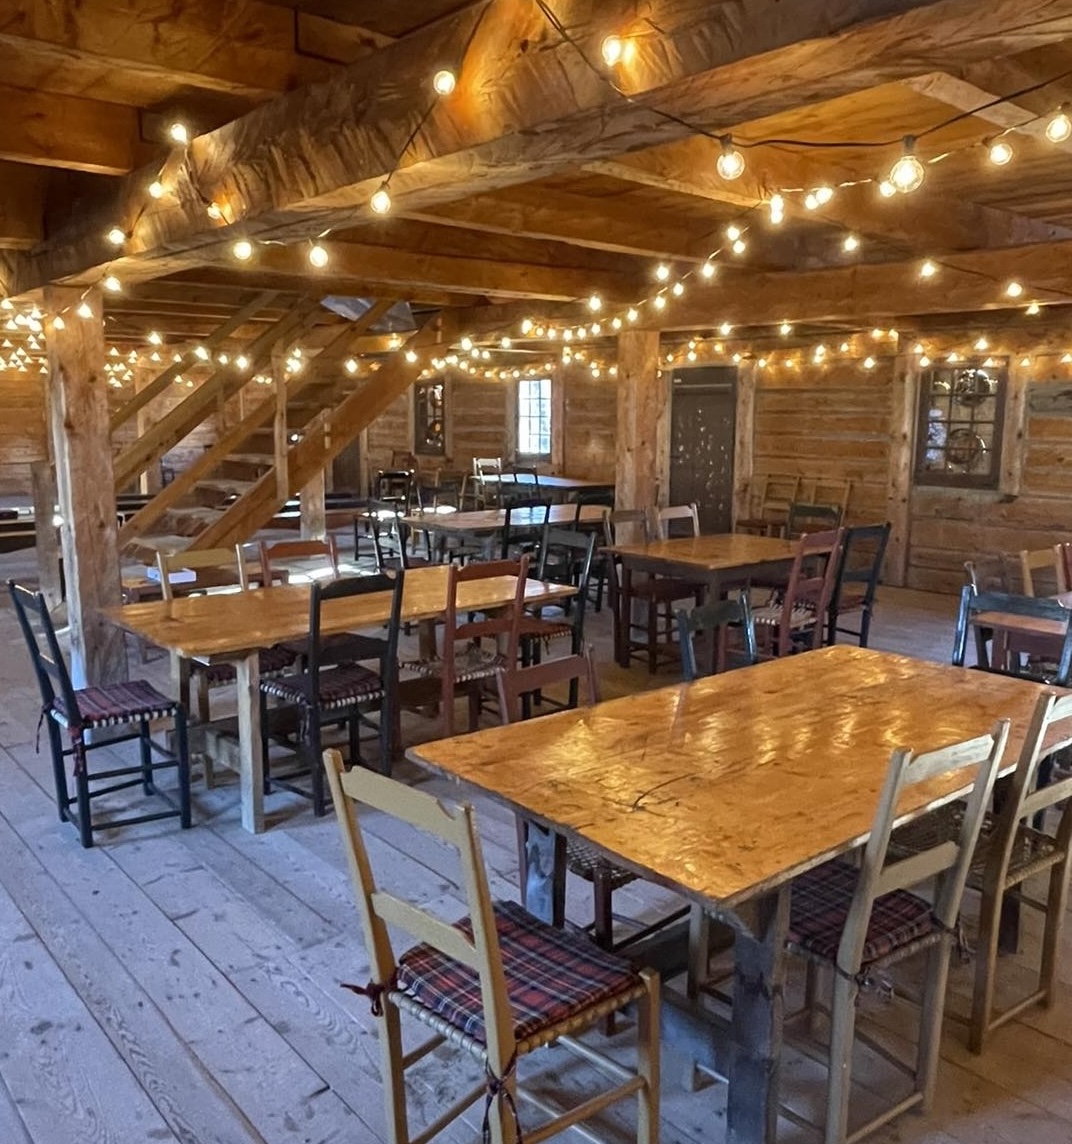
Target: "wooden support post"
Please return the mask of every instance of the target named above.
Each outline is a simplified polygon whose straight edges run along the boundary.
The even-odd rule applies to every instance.
[[[288,397],[286,371],[282,354],[277,349],[272,356],[272,371],[275,406],[273,423],[274,469],[276,476],[276,495],[280,502],[285,502],[289,494],[288,462],[287,460],[289,447],[288,434],[287,407]]]
[[[117,522],[109,422],[102,309],[103,303],[98,289],[84,294],[95,318],[68,322],[60,330],[50,325],[47,335],[49,370],[50,426],[62,524],[61,531],[71,637],[71,672],[75,687],[116,682],[126,678],[126,652],[121,630],[101,617],[100,609],[122,603],[117,537]],[[83,290],[67,287],[47,287],[44,307],[51,313],[75,309],[83,300]]]
[[[738,521],[752,516],[750,505],[754,472],[754,440],[757,368],[752,361],[740,364],[737,373],[735,408],[734,482],[732,514],[733,527],[736,528]]]
[[[1009,364],[1005,402],[999,491],[1006,496],[1018,497],[1021,493],[1026,442],[1028,403],[1029,370],[1013,361]]]
[[[889,469],[887,488],[887,518],[892,526],[885,564],[884,582],[894,586],[904,586],[907,577],[910,530],[912,481],[914,461],[916,419],[918,404],[919,372],[915,356],[900,355],[896,360],[894,368]]]
[[[56,484],[52,464],[48,459],[31,463],[31,470],[38,570],[38,584],[50,611],[58,607],[62,601],[62,578],[60,556],[59,533],[55,523],[57,504]]]
[[[670,375],[659,366],[659,335],[657,331],[631,330],[618,335],[618,393],[616,465],[616,503],[619,508],[646,508],[665,503],[669,484],[669,443]]]
[[[154,495],[159,492],[162,486],[162,476],[161,467],[158,463],[147,468],[139,477],[139,491],[143,494],[149,494]],[[153,423],[153,417],[144,405],[136,412],[136,437],[141,438],[149,431]],[[143,370],[137,370],[135,377],[135,393],[139,394],[151,384],[154,376]]]
[[[326,468],[322,467],[300,491],[301,534],[303,539],[324,540],[327,534],[326,515]],[[323,435],[325,451],[330,452],[330,429],[318,420],[310,432]]]

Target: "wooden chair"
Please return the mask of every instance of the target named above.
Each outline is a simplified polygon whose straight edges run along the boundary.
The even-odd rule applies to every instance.
[[[830,645],[836,644],[838,633],[856,637],[860,647],[867,647],[875,598],[891,530],[889,522],[879,525],[856,526],[845,531],[830,604],[826,642]],[[843,616],[859,614],[859,630],[838,626]]]
[[[800,536],[786,588],[777,591],[769,602],[753,608],[753,617],[758,630],[761,654],[783,656],[793,651],[820,647],[828,627],[828,612],[833,593],[844,530],[839,529]]]
[[[157,566],[164,601],[173,599],[172,576],[191,572],[195,577],[194,589],[188,584],[183,587],[187,595],[193,590],[206,592],[248,590],[249,572],[240,546],[157,554]],[[197,689],[197,720],[202,723],[210,722],[210,690],[231,684],[237,679],[234,665],[227,663],[205,664],[180,660],[175,673],[179,680],[179,701],[189,707],[189,682],[195,681]],[[283,673],[294,665],[297,653],[282,646],[261,650],[259,657],[261,677],[269,677]],[[206,762],[206,783],[212,784],[211,762]]]
[[[799,502],[795,502],[789,509],[786,527],[786,535],[788,539],[798,539],[805,533],[835,529],[841,526],[843,514],[842,509],[836,505]]]
[[[1008,554],[1000,553],[982,556],[964,562],[965,582],[975,590],[981,592],[987,591],[1014,592],[1018,586],[1010,575],[1012,559]]]
[[[8,579],[8,586],[21,630],[29,650],[42,701],[41,718],[47,725],[59,820],[75,824],[83,848],[94,846],[94,832],[177,817],[183,830],[191,826],[190,778],[185,708],[143,680],[74,689],[43,594]],[[140,787],[144,796],[157,798],[167,809],[94,817],[94,802],[104,799],[113,807],[116,793]],[[137,764],[110,764],[101,769],[92,769],[89,757],[95,749],[132,741],[139,741],[139,758]],[[173,752],[152,739],[150,722],[169,719],[176,735]],[[157,787],[157,774],[173,767],[177,773],[177,800]],[[74,796],[70,795],[65,766],[66,759],[73,759]],[[107,727],[109,734],[105,741],[92,741],[93,733]],[[115,736],[114,729],[126,726],[137,729]],[[62,745],[65,731],[71,745]]]
[[[454,705],[456,689],[462,685],[469,697],[469,731],[477,730],[481,706],[481,688],[483,683],[517,667],[520,637],[519,628],[523,609],[529,558],[524,554],[518,561],[500,561],[448,566],[447,604],[442,632],[441,651],[432,657],[407,664],[408,668],[420,676],[440,679],[440,698],[443,738],[454,735],[455,719]],[[504,576],[516,576],[516,592],[512,604],[464,622],[459,621],[458,590],[460,585]],[[491,649],[483,644],[485,640],[494,641],[497,646]]]
[[[582,513],[586,507],[599,506],[607,512],[613,511],[614,503],[614,493],[612,489],[582,490],[574,495],[575,514],[572,526],[576,532],[594,532],[602,539],[605,529],[603,521],[593,522],[582,521]],[[597,614],[602,611],[602,604],[610,569],[610,559],[605,553],[597,552],[594,557],[592,568],[592,582],[594,589],[594,607]]]
[[[483,508],[496,506],[499,502],[500,487],[498,480],[502,474],[503,466],[501,457],[474,457],[472,461],[475,490],[476,507]],[[486,477],[495,477],[496,481],[487,481]]]
[[[266,587],[281,583],[301,583],[323,578],[337,579],[340,574],[337,541],[330,535],[323,540],[297,539],[271,542],[261,541],[258,546],[261,584]]]
[[[972,1052],[981,1053],[991,1032],[1036,1003],[1054,1004],[1058,957],[1068,896],[1072,842],[1072,777],[1050,783],[1045,781],[1045,763],[1054,751],[1072,744],[1072,696],[1045,692],[1039,696],[1010,787],[1002,792],[1001,806],[985,816],[966,882],[967,886],[981,894],[969,1041]],[[1045,914],[1037,986],[1019,1000],[998,1012],[994,999],[1003,906],[1011,900]],[[894,833],[890,852],[905,858],[955,837],[966,808],[960,801]],[[1046,897],[1040,900],[1026,893],[1026,879],[1049,873]],[[1052,835],[1033,823],[1048,810],[1062,803],[1056,831]]]
[[[831,861],[798,877],[792,885],[788,949],[809,961],[808,1005],[815,1004],[814,974],[817,969],[828,969],[832,983],[828,1056],[829,1069],[824,1144],[838,1144],[858,1140],[913,1106],[929,1109],[935,1089],[948,966],[964,887],[973,853],[1008,736],[1009,722],[1003,719],[988,735],[920,755],[903,748],[894,751],[860,866],[844,860]],[[916,1060],[910,1065],[885,1052],[883,1056],[913,1077],[912,1093],[849,1133],[849,1107],[859,991],[892,966],[925,952],[926,957]],[[962,772],[962,785],[971,787],[956,837],[927,850],[911,861],[890,860],[889,841],[901,794],[908,787],[953,772]],[[933,902],[908,890],[936,878]]]
[[[775,537],[782,534],[790,505],[801,497],[802,476],[794,474],[769,473],[764,476],[757,503],[752,515],[736,520],[734,526],[734,531]]]
[[[984,670],[996,670],[1024,676],[1058,686],[1069,686],[1072,665],[1072,609],[1066,609],[1056,600],[993,592],[976,592],[967,584],[962,590],[955,631],[952,661],[954,666],[964,666],[969,629],[974,631],[978,666]],[[1022,633],[995,634],[993,653],[988,653],[986,643],[992,631],[973,622],[973,618],[983,613],[995,613],[1032,619],[1054,621],[1063,625],[1064,635],[1060,638]]]
[[[325,767],[353,880],[371,976],[369,984],[346,987],[370,998],[381,1049],[387,1144],[414,1144],[431,1139],[483,1096],[486,1136],[493,1144],[511,1144],[523,1136],[516,1099],[528,1099],[551,1119],[523,1134],[541,1141],[633,1095],[638,1098],[637,1144],[657,1144],[659,1127],[659,986],[657,973],[634,969],[627,961],[568,931],[540,923],[516,903],[492,903],[472,806],[448,804],[387,778],[359,771],[346,772],[337,751],[325,754]],[[442,842],[458,856],[468,917],[452,926],[424,906],[379,887],[372,855],[365,845],[357,807],[374,809]],[[406,1069],[445,1042],[470,1054],[481,1065],[485,1078],[416,1135],[410,1130],[405,1087]],[[612,1088],[588,1096],[582,1105],[563,1113],[518,1085],[517,1060],[554,1041],[612,1078]],[[572,1036],[634,1002],[637,1010],[637,1061],[634,1073]],[[403,1012],[430,1028],[434,1034],[423,1044],[404,1053],[400,1020]],[[393,949],[388,926],[415,937],[420,943],[399,956]],[[608,1139],[586,1127],[585,1134],[597,1141]]]
[[[1052,596],[1068,590],[1063,562],[1056,546],[1040,550],[1021,550],[1019,554],[1023,592],[1026,596]]]
[[[853,483],[851,479],[841,479],[817,477],[802,480],[802,486],[797,499],[815,504],[832,505],[840,508],[843,520],[848,511]]]
[[[681,651],[682,677],[687,682],[726,670],[732,666],[752,666],[758,659],[755,630],[748,593],[744,591],[736,598],[708,602],[690,610],[678,609],[676,613]],[[701,668],[696,652],[696,637],[706,638],[706,654]],[[732,634],[740,634],[740,647],[733,649],[732,663],[728,637]]]
[[[538,539],[549,519],[551,503],[549,498],[518,495],[504,491],[501,500],[505,514],[502,530],[500,559],[505,560],[517,559],[522,553],[533,554],[536,550]],[[531,511],[533,522],[517,524],[515,513]]]
[[[264,747],[263,761],[266,794],[276,785],[311,799],[315,815],[322,816],[328,811],[321,761],[322,729],[325,724],[345,725],[348,729],[351,766],[361,762],[360,729],[365,714],[371,707],[379,710],[380,770],[389,774],[395,750],[398,715],[398,645],[405,572],[399,571],[392,576],[382,575],[347,577],[329,582],[314,582],[310,596],[309,633],[305,655],[305,672],[261,681],[260,714]],[[375,670],[349,657],[349,644],[332,642],[322,634],[323,606],[331,601],[375,592],[391,592],[392,599],[388,633]],[[271,724],[267,701],[269,696],[299,712],[298,756],[293,766],[283,773],[272,773],[270,754]]]
[[[372,484],[372,499],[393,503],[399,512],[407,511],[413,506],[415,479],[414,471],[408,468],[378,470]]]
[[[700,535],[698,507],[694,502],[686,505],[669,506],[657,508],[654,513],[654,533],[659,540],[667,540],[676,535],[691,536],[695,537]]]
[[[381,573],[394,570],[425,566],[431,563],[431,552],[425,558],[412,555],[409,526],[400,517],[398,506],[389,501],[370,499],[368,506],[368,522],[373,542],[374,557],[376,570]]]

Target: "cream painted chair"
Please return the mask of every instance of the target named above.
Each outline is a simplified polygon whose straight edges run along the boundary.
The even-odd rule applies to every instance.
[[[631,1096],[638,1097],[637,1144],[657,1144],[659,1128],[659,980],[654,972],[634,969],[627,961],[597,947],[583,937],[540,923],[516,903],[492,903],[472,806],[449,804],[395,781],[357,768],[347,772],[339,752],[329,749],[323,758],[355,889],[372,981],[346,988],[369,997],[379,1036],[388,1144],[410,1144],[431,1139],[483,1097],[487,1137],[495,1144],[512,1144],[523,1135],[518,1100],[528,1100],[551,1119],[523,1133],[526,1139],[545,1139]],[[452,926],[422,906],[381,888],[362,834],[357,807],[388,815],[446,844],[458,857],[468,918]],[[406,1069],[446,1041],[479,1061],[486,1078],[416,1133],[410,1128],[405,1086]],[[589,1094],[581,1107],[563,1113],[518,1083],[518,1060],[554,1041],[614,1080],[607,1090]],[[573,1036],[633,1002],[637,1011],[637,1065],[634,1073]],[[434,1031],[425,1043],[403,1051],[401,1014],[407,1014]],[[420,942],[396,956],[388,926]],[[586,1124],[585,1133],[592,1140],[603,1140]]]

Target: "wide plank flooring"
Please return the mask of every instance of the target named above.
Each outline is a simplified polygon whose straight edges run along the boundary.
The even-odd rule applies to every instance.
[[[385,1139],[375,1030],[367,1002],[340,989],[340,982],[367,980],[367,966],[336,828],[289,795],[272,796],[273,827],[257,838],[241,830],[235,782],[227,774],[214,790],[196,786],[196,829],[181,833],[171,822],[128,829],[83,852],[73,829],[56,821],[46,755],[35,750],[38,697],[10,608],[0,604],[0,1068],[0,1143],[5,1144],[135,1144],[144,1140],[189,1144],[372,1144]],[[904,1116],[877,1138],[891,1144],[1014,1144],[1023,1140],[1072,1143],[1072,958],[1066,956],[1058,1005],[1051,1011],[1034,1010],[998,1033],[986,1056],[968,1054],[961,1024],[947,1020],[938,1104],[931,1116]],[[462,907],[441,848],[425,837],[408,837],[391,821],[370,815],[365,824],[387,882],[454,916]],[[883,594],[873,645],[943,659],[952,635],[953,600],[887,589]],[[724,1139],[725,1088],[714,1082],[694,1084],[684,1059],[664,1054],[663,1137],[665,1144]],[[420,1125],[478,1076],[473,1066],[438,1051],[414,1069],[411,1108]],[[516,882],[512,822],[501,810],[480,801],[480,820],[493,893],[513,896]],[[521,1076],[543,1091],[578,1095],[590,1089],[591,1071],[555,1049],[538,1054]],[[822,1094],[822,1073],[805,1058],[789,1053],[785,1094],[796,1109],[813,1108]],[[903,1048],[909,1010],[896,995],[892,1002],[866,997],[889,1045]],[[615,904],[622,914],[656,913],[668,897],[640,884],[621,890]],[[671,680],[602,665],[607,695]],[[455,1144],[478,1138],[480,1106],[441,1138]],[[950,1008],[964,1011],[972,967],[954,967]],[[1025,953],[1002,963],[1005,977],[1023,977],[1038,931],[1029,927]],[[634,1108],[628,1105],[604,1120],[616,1138],[629,1139]],[[877,1063],[864,1062],[860,1098],[884,1090]],[[571,886],[569,912],[583,922],[588,905],[585,887]],[[607,613],[592,621],[606,661]],[[158,659],[139,670],[163,680],[166,664]],[[812,1138],[785,1119],[784,1140]],[[616,1036],[613,1049],[627,1055],[629,1029]],[[409,779],[436,785],[406,766]]]

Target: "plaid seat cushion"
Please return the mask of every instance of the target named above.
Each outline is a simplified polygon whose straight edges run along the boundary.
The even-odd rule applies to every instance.
[[[319,672],[319,705],[322,710],[337,709],[350,706],[358,702],[381,698],[384,693],[383,680],[379,674],[358,664],[347,664]],[[282,676],[262,681],[261,688],[264,693],[290,703],[308,707],[311,688],[309,673]]]
[[[640,981],[627,960],[600,949],[586,939],[538,921],[516,903],[503,902],[494,905],[496,924],[516,1040],[522,1041],[597,1004],[636,988]],[[398,990],[479,1043],[487,1043],[478,974],[423,943],[401,955],[397,976]],[[471,923],[465,918],[456,927],[471,937]]]
[[[56,697],[51,709],[54,718],[63,726],[102,727],[119,725],[139,720],[173,717],[178,707],[178,703],[159,692],[145,680],[133,680],[127,682],[86,688],[75,692],[75,699],[79,708],[78,717],[72,720],[71,715],[65,708],[62,697]]]
[[[823,960],[835,962],[842,934],[852,903],[859,875],[858,869],[842,861],[832,861],[802,875],[792,883],[789,943]],[[896,950],[935,932],[930,904],[922,898],[905,890],[897,890],[875,899],[869,923],[860,967],[884,959]]]
[[[506,669],[508,665],[504,656],[495,651],[474,645],[454,654],[454,678],[459,682],[463,682],[492,676]],[[441,676],[444,671],[444,662],[440,657],[408,662],[404,666],[420,675],[429,676]]]
[[[258,656],[260,675],[267,676],[277,674],[292,666],[296,658],[296,654],[280,645],[260,652]],[[236,669],[231,663],[216,663],[197,668],[198,672],[206,677],[210,686],[221,686],[234,681],[236,677]]]

